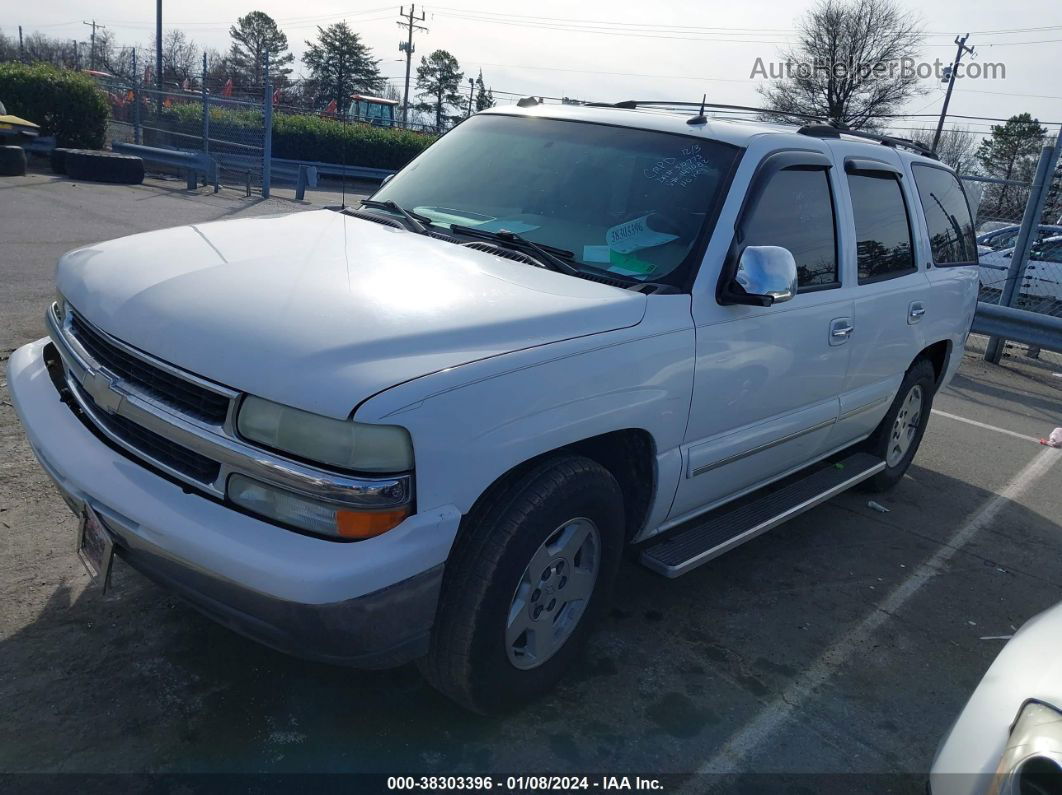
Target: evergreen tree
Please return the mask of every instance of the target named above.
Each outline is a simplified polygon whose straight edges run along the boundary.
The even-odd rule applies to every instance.
[[[290,66],[295,58],[288,50],[288,39],[270,16],[260,11],[253,11],[238,19],[229,31],[232,39],[229,62],[234,82],[238,87],[246,91],[254,91],[262,88],[264,55],[268,52],[270,61],[270,76],[275,84],[283,84],[292,70]]]
[[[414,106],[417,111],[429,113],[434,116],[436,131],[442,132],[445,120],[455,121],[463,117],[464,113],[448,113],[449,107],[459,110],[463,107],[462,87],[463,73],[460,69],[457,59],[445,50],[437,50],[429,56],[421,58],[421,62],[417,69],[416,87],[421,101]]]
[[[314,100],[317,104],[326,104],[334,99],[342,112],[346,110],[352,93],[379,94],[383,89],[383,81],[379,72],[379,60],[372,57],[371,50],[361,42],[359,34],[353,32],[344,21],[324,28],[318,27],[318,36],[315,42],[306,41],[307,49],[302,60],[309,70]]]
[[[474,103],[475,109],[478,112],[495,106],[495,101],[493,95],[492,90],[486,88],[484,83],[482,71],[481,69],[476,80],[476,90]]]
[[[1037,158],[1047,132],[1028,112],[1010,117],[1004,125],[992,125],[990,136],[982,140],[976,156],[986,176],[1011,180],[1031,179]],[[1028,190],[1015,190],[1015,186],[1005,184],[987,186],[981,206],[993,206],[995,216],[1020,216],[1020,209],[1028,195]]]

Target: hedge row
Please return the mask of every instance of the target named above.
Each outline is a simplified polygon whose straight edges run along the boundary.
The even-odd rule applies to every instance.
[[[276,114],[273,118],[272,154],[278,158],[349,164],[365,167],[398,170],[435,141],[435,136],[399,129],[390,129],[361,124],[348,124],[336,120],[309,115]],[[210,139],[250,142],[260,138],[263,121],[259,111],[239,111],[215,107],[210,110]],[[176,131],[194,135],[202,134],[202,107],[195,103],[174,105],[165,111],[167,126]]]
[[[90,78],[77,72],[57,69],[43,64],[29,66],[16,63],[0,63],[0,98],[9,113],[40,125],[42,136],[56,136],[58,147],[98,149],[103,147],[109,111],[105,96]]]

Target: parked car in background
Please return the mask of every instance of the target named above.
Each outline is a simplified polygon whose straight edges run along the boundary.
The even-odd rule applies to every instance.
[[[1062,235],[1040,240],[1032,246],[1019,289],[1019,296],[1037,300],[1048,299],[1062,301]],[[1002,291],[1013,256],[1014,248],[979,255],[979,275],[982,292]]]
[[[141,234],[72,251],[57,264],[58,300],[45,312],[49,336],[12,353],[7,381],[32,449],[80,518],[80,553],[104,585],[114,556],[152,577],[222,623],[277,649],[332,663],[381,668],[417,659],[430,682],[469,710],[495,713],[542,694],[567,671],[606,605],[628,548],[652,571],[676,578],[856,484],[882,491],[900,482],[920,446],[936,392],[957,372],[977,302],[977,252],[969,203],[956,174],[910,142],[818,126],[795,127],[708,119],[636,106],[547,106],[532,100],[479,113],[448,132],[357,208],[228,221]]]
[[[939,748],[932,767],[929,790],[932,795],[1050,795],[1062,792],[1062,605],[1058,605],[1026,622],[1001,651],[970,698]]]
[[[978,236],[977,240],[979,253],[984,254],[994,251],[999,251],[1014,248],[1021,226],[1015,225],[1009,225]],[[1042,224],[1038,227],[1037,240],[1042,240],[1048,237],[1062,235],[1062,226]]]

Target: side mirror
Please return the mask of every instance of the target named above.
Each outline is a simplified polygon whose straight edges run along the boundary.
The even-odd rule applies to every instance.
[[[790,300],[797,294],[798,278],[796,260],[787,248],[776,246],[749,246],[741,252],[733,282],[742,289],[747,296],[766,306]]]

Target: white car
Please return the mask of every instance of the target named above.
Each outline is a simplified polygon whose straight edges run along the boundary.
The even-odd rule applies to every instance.
[[[1008,641],[965,706],[939,748],[931,770],[929,792],[933,795],[1035,795],[1059,792],[1062,787],[1062,605],[1058,605],[1031,619]]]
[[[1019,287],[1019,295],[1029,298],[1062,300],[1062,236],[1053,236],[1033,244]],[[981,254],[979,260],[980,280],[982,288],[997,290],[1003,289],[1014,251],[1012,248]]]
[[[884,489],[899,481],[918,448],[936,390],[954,374],[962,355],[977,295],[976,247],[969,206],[954,172],[892,139],[861,140],[827,127],[800,128],[719,121],[636,107],[550,106],[526,102],[473,116],[434,144],[357,209],[227,221],[137,235],[69,252],[58,262],[58,302],[45,313],[50,336],[16,350],[8,365],[10,390],[33,449],[80,519],[80,555],[104,583],[115,554],[229,627],[278,649],[336,663],[378,668],[416,659],[432,683],[466,707],[483,713],[505,709],[547,690],[565,671],[607,602],[625,549],[634,546],[650,569],[676,577],[856,483]]]

